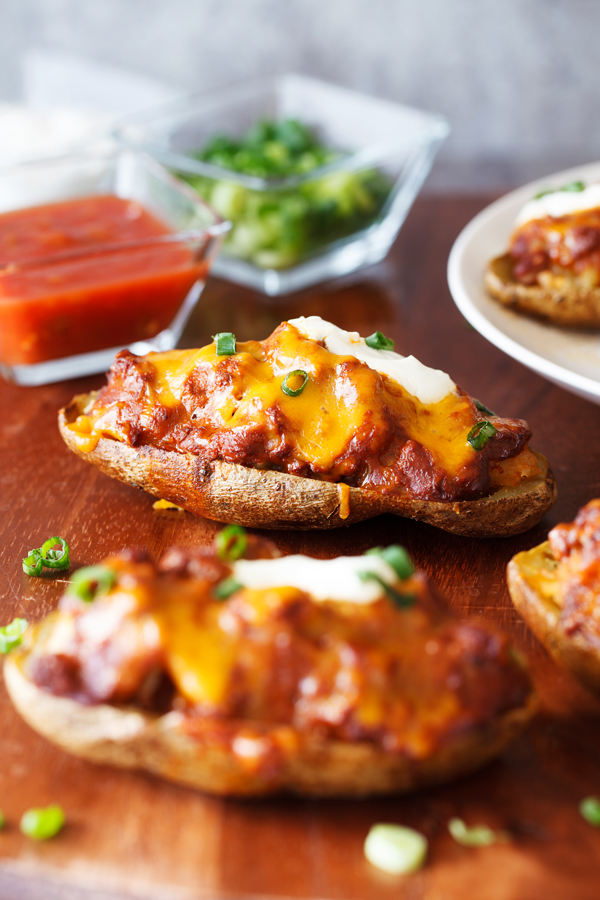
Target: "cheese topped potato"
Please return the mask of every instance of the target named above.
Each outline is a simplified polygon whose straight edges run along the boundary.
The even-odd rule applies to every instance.
[[[233,335],[217,335],[213,343],[199,350],[176,350],[139,357],[125,351],[116,358],[106,386],[95,396],[77,398],[61,415],[61,432],[72,450],[107,471],[202,516],[264,527],[330,527],[363,519],[384,511],[414,516],[465,533],[486,533],[516,533],[537,521],[554,500],[554,481],[545,461],[529,449],[530,430],[524,420],[499,418],[463,391],[446,374],[391,351],[392,342],[379,333],[365,339],[313,316],[284,322],[264,341],[236,342]],[[455,506],[495,496],[513,505],[501,528],[498,513],[473,507]]]
[[[232,525],[219,534],[216,548],[169,551],[158,568],[140,553],[125,553],[76,573],[57,610],[26,633],[23,645],[12,652],[5,665],[5,681],[14,703],[32,727],[70,751],[99,762],[149,769],[175,781],[218,794],[251,795],[283,790],[320,795],[356,795],[409,790],[470,772],[501,751],[526,724],[535,705],[529,679],[504,634],[482,620],[457,620],[436,599],[423,574],[415,573],[403,547],[387,547],[362,556],[326,560],[297,556],[275,558],[273,547]]]

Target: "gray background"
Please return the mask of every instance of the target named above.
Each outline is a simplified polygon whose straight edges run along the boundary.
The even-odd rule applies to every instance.
[[[39,50],[74,54],[96,63],[124,68],[175,88],[205,90],[258,74],[295,71],[445,114],[453,129],[428,184],[430,189],[459,190],[504,187],[600,157],[600,3],[595,0],[0,0],[0,100],[15,101],[24,97],[23,59]]]

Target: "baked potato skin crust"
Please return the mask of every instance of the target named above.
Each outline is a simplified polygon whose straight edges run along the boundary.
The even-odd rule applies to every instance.
[[[367,742],[348,743],[316,737],[299,741],[292,729],[277,728],[253,735],[248,733],[248,723],[232,722],[226,729],[198,720],[187,728],[185,716],[177,712],[158,715],[107,705],[85,706],[68,698],[53,695],[37,687],[24,673],[27,650],[17,649],[5,660],[4,677],[10,697],[23,718],[37,731],[66,750],[96,763],[146,770],[175,783],[221,795],[247,797],[286,792],[307,796],[359,796],[408,792],[448,781],[480,768],[504,750],[525,728],[538,706],[534,695],[530,695],[526,705],[503,714],[492,722],[445,743],[429,758],[418,760],[387,753]],[[256,747],[265,746],[265,754],[251,761],[231,751],[237,737],[258,741]]]
[[[73,433],[67,426],[80,416],[93,398],[89,395],[80,395],[59,413],[59,429],[66,444],[73,452],[111,476],[143,489],[159,498],[168,500],[196,515],[226,523],[235,523],[250,527],[283,530],[336,528],[388,513],[424,521],[449,532],[473,537],[510,536],[525,532],[536,524],[556,500],[556,482],[545,458],[536,453],[544,471],[541,476],[514,489],[504,489],[488,497],[473,501],[441,502],[380,495],[372,491],[266,470],[217,461],[206,465],[192,454],[161,450],[150,446],[134,448],[112,439],[101,438],[95,450],[85,454],[78,448]]]
[[[507,577],[510,596],[515,606],[534,633],[558,663],[572,672],[581,683],[600,697],[600,645],[597,638],[592,632],[581,626],[575,633],[568,633],[561,618],[561,610],[559,606],[543,597],[531,584],[525,575],[525,568],[533,566],[541,568],[544,556],[552,558],[549,542],[545,542],[531,550],[517,554],[508,564]]]
[[[600,287],[584,290],[578,287],[575,282],[560,289],[550,290],[539,285],[526,285],[513,278],[513,261],[508,253],[491,260],[485,274],[485,284],[489,293],[502,304],[514,310],[545,319],[557,325],[584,328],[600,328]]]

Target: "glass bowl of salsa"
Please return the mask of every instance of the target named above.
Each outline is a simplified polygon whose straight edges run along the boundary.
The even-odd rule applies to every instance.
[[[151,154],[197,190],[218,212],[233,223],[213,273],[276,297],[380,261],[390,248],[450,128],[443,117],[302,76],[289,74],[249,80],[210,93],[193,95],[132,116],[117,127],[116,138],[125,145]]]
[[[116,151],[83,153],[0,167],[0,371],[5,378],[24,385],[40,384],[106,370],[117,352],[126,347],[137,353],[174,348],[202,291],[209,270],[229,225],[189,187],[181,183],[156,161],[140,152]]]

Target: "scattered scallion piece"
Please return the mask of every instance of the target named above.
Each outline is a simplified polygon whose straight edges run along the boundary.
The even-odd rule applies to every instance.
[[[414,594],[403,594],[396,590],[377,574],[372,571],[358,572],[358,577],[363,581],[374,581],[382,587],[386,594],[395,606],[401,609],[409,608],[414,605],[416,598]]]
[[[241,584],[232,577],[227,577],[217,584],[213,590],[213,596],[219,600],[225,600],[227,599],[243,587]]]
[[[94,565],[77,570],[72,576],[66,592],[69,596],[73,596],[85,602],[91,602],[98,597],[106,595],[117,580],[116,573],[108,567],[101,565]]]
[[[600,828],[600,800],[594,796],[589,796],[584,798],[579,805],[579,811],[581,815],[588,823],[597,828]]]
[[[33,808],[26,811],[23,815],[20,821],[20,829],[23,834],[37,841],[45,840],[53,837],[61,831],[65,824],[66,819],[62,808],[57,804],[52,804],[44,808]]]
[[[392,875],[407,874],[419,870],[425,862],[428,846],[428,842],[424,835],[413,829],[401,825],[379,823],[371,827],[364,844],[364,852],[367,859],[372,865]]]
[[[287,374],[281,385],[281,390],[287,395],[291,397],[295,397],[301,394],[307,385],[309,378],[308,373],[304,370],[298,369]],[[295,378],[301,378],[302,380],[301,384],[295,389],[290,386],[290,380]]]
[[[469,432],[467,436],[467,441],[476,451],[480,451],[486,446],[488,442],[497,432],[497,428],[488,421],[484,420],[477,423]]]
[[[455,817],[448,821],[448,830],[455,841],[463,846],[470,847],[480,847],[489,846],[495,843],[502,842],[506,842],[511,839],[506,832],[497,832],[482,823],[469,828],[461,818]]]
[[[550,194],[561,192],[580,192],[584,191],[586,186],[584,182],[577,180],[568,183],[560,188],[551,188],[542,190],[534,196],[534,199],[539,199]]]
[[[378,547],[369,549],[365,555],[376,555],[382,557],[394,570],[400,580],[405,580],[411,576],[415,570],[407,550],[402,545],[391,545],[385,548]]]
[[[42,572],[43,564],[39,550],[34,549],[34,550],[29,551],[29,555],[22,560],[23,571],[28,575],[36,577],[40,576]]]
[[[225,356],[234,355],[236,352],[236,341],[234,333],[219,333],[213,336],[216,346],[216,356]]]
[[[28,625],[27,620],[22,618],[15,618],[12,622],[5,626],[0,628],[0,653],[4,654],[9,652],[16,647],[20,645],[22,637]]]
[[[56,536],[47,540],[42,546],[40,550],[41,559],[44,566],[61,570],[69,568],[70,564],[70,553],[69,548],[65,540],[62,537]],[[60,545],[60,549],[55,549],[57,544]]]
[[[395,341],[387,337],[381,332],[378,331],[365,338],[366,345],[373,349],[382,350],[393,350]]]
[[[497,415],[491,410],[478,400],[476,398],[474,401],[476,407],[479,412],[485,415],[493,416]]]
[[[6,825],[6,817],[2,810],[0,810],[0,830],[4,829]]]
[[[215,539],[217,554],[220,559],[224,561],[234,561],[242,557],[247,547],[248,542],[246,530],[242,526],[231,524],[218,533]]]

